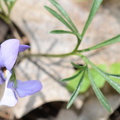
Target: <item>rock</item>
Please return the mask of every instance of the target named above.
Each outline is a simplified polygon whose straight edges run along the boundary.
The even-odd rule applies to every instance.
[[[8,28],[7,24],[5,24],[1,19],[0,22],[0,42],[3,42],[6,34],[7,34]]]
[[[95,97],[97,96],[90,96],[86,102],[85,103],[82,109],[82,110],[79,115],[78,120],[107,120],[108,116],[109,118],[110,113],[107,112],[99,102],[97,98]],[[107,99],[111,106],[113,111],[118,107],[120,102],[120,98],[119,94],[114,94],[110,95],[105,95],[106,99]]]
[[[118,0],[108,0],[110,1],[104,0],[102,6],[107,9],[109,9],[109,13],[113,16],[114,16],[114,17],[120,24],[120,13],[119,15],[120,7],[120,1]],[[119,31],[120,33],[120,28]]]
[[[77,120],[78,117],[74,110],[70,109],[61,109],[61,111],[60,111],[58,116],[57,116],[55,120]]]

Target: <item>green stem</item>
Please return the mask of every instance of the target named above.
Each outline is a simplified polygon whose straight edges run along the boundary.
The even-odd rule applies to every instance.
[[[0,14],[0,18],[6,23],[7,23],[8,25],[9,21],[7,17],[7,16]]]
[[[64,54],[25,54],[21,57],[29,57],[27,58],[32,57],[65,57],[76,54],[72,52]]]
[[[90,48],[85,48],[87,49],[77,50],[77,52],[81,52],[79,53],[90,51]]]
[[[77,44],[73,51],[73,53],[77,52],[78,48],[79,47],[82,40],[81,35],[78,33],[74,35],[78,36],[77,37]]]
[[[5,6],[6,4],[7,12],[9,12],[9,6],[7,2],[7,1],[4,0]]]
[[[6,15],[6,14],[3,8],[1,0],[0,1],[1,12]]]
[[[11,80],[14,84],[15,89],[17,86],[17,81],[14,69],[12,69],[12,74],[10,78],[10,82]]]
[[[76,47],[74,48],[73,53],[77,51],[80,44],[80,41],[78,37],[77,38],[78,41]]]
[[[86,57],[83,55],[77,52],[76,55],[81,57],[84,61],[86,61]]]
[[[81,42],[81,37],[79,33],[78,32],[77,37],[78,42],[75,48],[72,52],[64,54],[25,54],[22,56],[21,57],[23,58],[28,57],[26,58],[33,57],[67,57],[73,55],[75,55],[77,52],[79,46]]]

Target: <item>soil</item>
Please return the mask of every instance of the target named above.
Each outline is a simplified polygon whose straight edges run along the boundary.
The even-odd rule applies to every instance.
[[[45,104],[38,108],[32,111],[31,112],[24,116],[20,119],[14,119],[17,120],[40,120],[38,119],[42,120],[40,119],[47,120],[51,120],[55,119],[55,118],[59,112],[59,111],[62,107],[64,104],[64,102],[53,102]]]
[[[120,120],[120,106],[113,112],[114,113],[110,115],[108,120]]]
[[[13,119],[16,120],[55,120],[55,118],[59,113],[60,109],[66,104],[63,102],[53,102],[45,104],[38,108],[32,111],[26,115],[24,116],[20,119]],[[108,120],[120,120],[120,106],[109,116]]]

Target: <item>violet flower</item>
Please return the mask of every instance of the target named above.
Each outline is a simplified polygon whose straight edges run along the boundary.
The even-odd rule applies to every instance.
[[[3,94],[3,96],[0,102],[0,105],[5,105],[10,107],[15,106],[17,102],[19,97],[25,97],[29,95],[31,95],[35,93],[40,91],[42,89],[42,85],[41,84],[38,80],[34,80],[24,81],[25,82],[18,80],[17,79],[17,84],[15,85],[13,81],[10,81],[10,78],[12,74],[11,72],[7,70],[6,73],[7,78],[6,79],[5,86],[5,90]]]
[[[20,45],[20,44],[19,40],[15,39],[11,39],[7,40],[0,45],[0,84],[3,84],[5,81],[5,88],[2,99],[0,101],[0,105],[4,105],[9,106],[11,107],[16,105],[17,102],[19,97],[25,97],[25,96],[33,94],[41,90],[42,88],[42,86],[40,82],[36,80],[31,80],[23,82],[19,80],[11,80],[11,77],[13,73],[11,72],[13,68],[17,58],[19,52],[22,52],[29,48],[29,46],[27,45]],[[15,81],[16,83],[16,84],[14,83]]]
[[[15,39],[11,39],[4,41],[0,46],[0,84],[3,84],[5,82],[3,78],[3,73],[4,75],[3,71],[4,73],[4,69],[6,69],[10,71],[13,67],[15,63],[19,52],[22,52],[31,47],[27,45],[20,45],[20,44],[19,40]]]

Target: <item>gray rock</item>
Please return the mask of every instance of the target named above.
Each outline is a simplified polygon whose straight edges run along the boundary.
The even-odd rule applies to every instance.
[[[8,28],[7,24],[6,24],[2,21],[0,19],[0,42],[3,42],[4,40],[4,38],[8,30]]]
[[[86,102],[85,103],[82,109],[82,110],[79,115],[78,120],[107,120],[110,114],[110,113],[107,112],[99,102],[97,98],[94,96],[90,96]],[[113,111],[119,106],[120,102],[120,96],[117,94],[114,94],[110,95],[105,95],[106,99],[107,99],[111,106]]]
[[[66,110],[68,109],[61,109],[58,115],[55,120],[77,120],[78,117],[76,113],[74,113],[76,112],[70,109]]]

